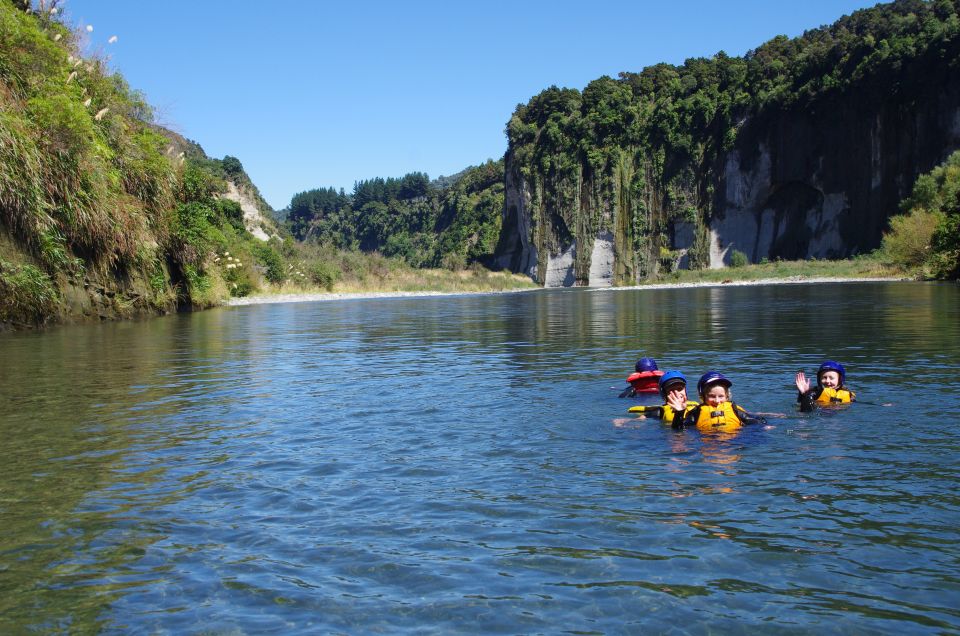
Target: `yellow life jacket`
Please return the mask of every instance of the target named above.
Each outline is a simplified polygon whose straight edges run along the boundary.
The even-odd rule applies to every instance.
[[[664,422],[672,423],[674,419],[676,411],[668,404],[663,404],[661,418]],[[690,410],[696,406],[696,403],[690,403],[688,402],[684,409],[684,415],[690,412]]]
[[[633,406],[628,409],[628,413],[636,413],[656,415],[663,421],[669,423],[673,422],[675,414],[675,410],[668,404],[654,406]],[[694,402],[688,402],[684,410],[684,416],[698,405]]]
[[[832,388],[822,387],[821,392],[815,401],[820,404],[846,404],[855,401],[855,394],[850,390],[843,388],[836,389]]]
[[[698,430],[702,432],[733,432],[739,430],[743,424],[740,413],[744,413],[743,409],[726,400],[715,408],[705,403],[700,404],[695,407],[699,410],[695,424]]]

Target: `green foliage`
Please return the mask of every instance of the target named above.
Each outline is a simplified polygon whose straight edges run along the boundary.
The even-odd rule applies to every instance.
[[[55,309],[59,294],[49,275],[32,265],[16,265],[0,259],[0,322],[19,324],[33,324],[42,323]]]
[[[245,230],[243,222],[243,212],[240,204],[230,199],[221,198],[216,201],[216,210],[222,222],[230,225],[236,229],[241,231]]]
[[[456,265],[488,261],[494,252],[500,231],[503,202],[503,161],[470,168],[455,176],[431,184],[424,173],[411,173],[400,179],[373,179],[356,183],[352,197],[331,188],[307,191],[294,196],[289,207],[288,226],[293,234],[344,250],[359,249],[401,259],[415,267],[438,267],[452,252],[458,255],[450,261]]]
[[[222,161],[222,168],[225,176],[234,180],[238,180],[246,174],[241,162],[235,157],[227,155]]]
[[[266,279],[272,283],[279,284],[283,282],[286,278],[285,262],[280,254],[270,244],[259,242],[254,242],[251,247],[252,253],[258,263],[266,268],[265,275]]]
[[[892,264],[908,270],[920,269],[924,266],[931,255],[931,240],[938,224],[942,221],[943,215],[935,212],[930,212],[921,207],[917,207],[907,214],[895,216],[890,219],[890,230],[882,239],[881,252],[886,261]]]
[[[332,291],[335,284],[342,276],[341,270],[334,264],[324,261],[318,261],[312,265],[309,269],[310,280],[316,285],[328,291]]]
[[[944,163],[918,178],[910,196],[902,202],[901,208],[906,214],[891,218],[891,230],[883,239],[882,253],[889,262],[910,269],[920,269],[922,274],[937,278],[958,278],[960,274],[960,150],[948,157]]]
[[[745,253],[741,251],[737,250],[732,250],[730,258],[730,266],[734,268],[740,268],[745,266],[749,264],[749,259]]]
[[[452,271],[462,271],[466,269],[467,263],[465,256],[458,253],[450,253],[443,256],[441,266]]]
[[[176,219],[172,229],[172,235],[179,243],[176,255],[181,262],[194,265],[200,265],[204,259],[208,251],[212,248],[213,228],[210,223],[210,218],[213,214],[213,210],[203,203],[195,201],[178,204],[176,211]]]
[[[654,275],[659,252],[680,222],[693,224],[695,235],[689,254],[692,267],[701,268],[709,264],[709,241],[705,231],[713,214],[715,173],[723,154],[734,146],[744,121],[778,117],[786,108],[801,111],[817,99],[820,105],[845,93],[867,100],[887,100],[891,93],[902,96],[936,81],[946,84],[952,77],[936,78],[934,73],[955,73],[960,49],[960,24],[955,1],[900,0],[853,13],[832,25],[811,30],[794,39],[781,35],[736,59],[721,52],[712,57],[687,59],[682,65],[658,64],[636,73],[621,73],[618,80],[601,76],[581,92],[551,87],[516,108],[506,128],[511,159],[530,192],[531,237],[540,252],[560,250],[581,233],[592,236],[599,226],[613,232],[620,246],[627,247],[629,233],[634,253],[617,257],[636,266],[637,277]],[[949,226],[938,236],[949,242]],[[630,174],[630,187],[624,187],[623,174]]]
[[[204,301],[208,300],[207,294],[210,290],[212,285],[209,276],[204,273],[194,266],[187,265],[184,270],[189,293],[194,300],[195,304],[201,305],[205,304]]]

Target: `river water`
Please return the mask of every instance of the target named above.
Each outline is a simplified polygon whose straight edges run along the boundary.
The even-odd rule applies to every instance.
[[[960,434],[951,408],[960,377],[960,288],[954,284],[846,283],[662,290],[544,290],[520,294],[293,303],[228,308],[139,322],[56,328],[42,333],[0,334],[0,633],[617,633],[936,634],[960,632]],[[644,354],[693,377],[714,368],[732,378],[734,399],[749,410],[785,414],[723,440],[628,416],[627,407],[644,401],[617,398],[636,359]],[[812,375],[824,357],[842,361],[861,403],[839,410],[796,413],[793,376],[800,367]]]

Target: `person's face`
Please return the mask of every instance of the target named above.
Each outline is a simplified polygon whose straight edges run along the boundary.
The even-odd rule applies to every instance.
[[[820,376],[820,385],[826,388],[837,388],[839,385],[839,373],[835,371],[825,371]]]
[[[718,385],[709,387],[704,397],[708,405],[712,407],[718,406],[727,400],[727,393],[725,387]]]
[[[668,400],[671,398],[686,402],[686,385],[681,383],[675,383],[667,387],[667,396]]]

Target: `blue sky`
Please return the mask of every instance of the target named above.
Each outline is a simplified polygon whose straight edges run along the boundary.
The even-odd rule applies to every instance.
[[[689,57],[711,56],[721,50],[736,57],[777,35],[795,36],[875,3],[852,0],[806,0],[799,2],[689,0],[569,2],[565,0],[466,3],[431,1],[273,2],[234,0],[65,0],[62,5],[68,23],[94,29],[86,36],[88,53],[109,56],[110,64],[154,106],[157,121],[201,144],[210,157],[237,156],[268,202],[277,210],[286,207],[294,193],[329,186],[351,192],[355,181],[379,177],[398,177],[419,170],[434,178],[502,156],[506,149],[504,127],[515,107],[551,85],[581,89],[600,76],[638,70],[659,62],[679,64]]]

